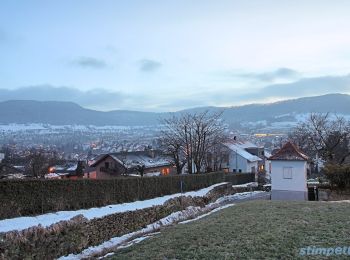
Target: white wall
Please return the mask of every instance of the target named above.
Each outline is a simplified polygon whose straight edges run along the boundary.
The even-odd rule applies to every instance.
[[[240,168],[242,172],[245,173],[251,172],[251,168],[254,167],[256,172],[258,171],[258,162],[250,162],[246,159],[235,152],[233,151],[230,152],[229,161],[229,171],[232,172],[236,169],[237,174],[238,173]]]
[[[307,191],[307,165],[306,161],[285,161],[273,160],[271,163],[272,172],[271,170],[271,190],[279,190],[300,191]],[[292,167],[292,179],[285,179],[283,175],[283,167]]]

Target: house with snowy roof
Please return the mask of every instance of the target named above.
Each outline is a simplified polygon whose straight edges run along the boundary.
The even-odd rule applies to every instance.
[[[77,162],[72,162],[61,165],[54,165],[50,167],[47,174],[45,174],[45,178],[50,179],[75,179],[82,178],[84,173],[85,164],[82,160]]]
[[[308,162],[308,158],[297,146],[290,142],[287,142],[284,146],[269,158],[271,162],[271,200],[308,200],[307,175]]]
[[[164,155],[158,151],[150,149],[152,150],[128,152],[110,153],[99,156],[90,166],[89,171],[85,173],[85,178],[100,179],[105,179],[117,177],[123,175],[135,175],[139,176],[142,175],[146,176],[165,175],[173,174],[177,171],[173,166],[172,159],[171,157]]]
[[[226,159],[222,167],[225,168],[230,172],[258,173],[261,164],[264,160],[257,155],[263,155],[263,150],[259,149],[259,147],[254,144],[250,142],[244,141],[238,141],[234,140],[236,141],[228,142],[223,144],[227,149]]]

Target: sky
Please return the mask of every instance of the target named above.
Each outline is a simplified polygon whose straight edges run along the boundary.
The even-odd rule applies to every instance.
[[[332,93],[350,94],[350,0],[249,0],[216,1],[212,0],[147,0],[110,1],[106,0],[62,0],[58,1],[14,0],[1,0],[0,5],[0,100],[19,99],[72,101],[88,108],[103,110],[121,109],[145,111],[172,111],[201,106],[232,106],[253,103],[273,102],[279,100]]]

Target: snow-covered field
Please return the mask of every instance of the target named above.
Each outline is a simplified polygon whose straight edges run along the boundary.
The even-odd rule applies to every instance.
[[[90,220],[94,218],[100,218],[112,214],[141,209],[164,204],[164,202],[172,198],[183,196],[204,196],[210,191],[216,187],[226,183],[219,183],[200,190],[183,193],[179,193],[156,198],[142,201],[138,201],[127,203],[120,204],[110,205],[104,207],[96,208],[85,209],[73,211],[62,211],[40,215],[32,217],[19,217],[10,219],[0,220],[0,232],[6,232],[15,230],[19,231],[31,227],[40,225],[44,227],[47,227],[60,221],[69,220],[74,217],[81,215]]]
[[[67,130],[78,131],[76,130],[85,131],[104,131],[123,130],[127,130],[147,128],[154,127],[152,126],[122,126],[108,125],[104,126],[86,125],[54,125],[37,123],[25,124],[19,124],[14,123],[10,124],[0,124],[0,131],[11,132],[25,131],[29,131],[36,130],[50,132],[48,131],[61,130]]]

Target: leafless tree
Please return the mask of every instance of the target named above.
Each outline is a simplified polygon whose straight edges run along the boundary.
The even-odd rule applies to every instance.
[[[171,118],[167,118],[162,120],[162,125],[163,123],[164,128],[161,132],[161,136],[160,140],[161,146],[165,152],[171,155],[177,171],[177,174],[181,174],[183,168],[187,162],[186,158],[185,149],[184,131],[185,131],[183,123],[183,118],[180,118],[173,115]]]
[[[43,151],[34,149],[30,151],[30,153],[27,158],[27,162],[26,171],[32,176],[36,178],[42,178],[45,176],[44,175],[48,173],[49,167],[57,163],[58,159],[54,154],[52,155],[45,154]]]
[[[345,162],[346,158],[350,156],[350,149],[349,145],[350,137],[350,122],[343,117],[327,113],[325,114],[311,114],[306,122],[302,123],[291,133],[290,137],[294,142],[298,144],[301,149],[307,153],[310,157],[315,158],[319,157],[326,162],[329,163],[343,164]]]
[[[126,175],[128,174],[127,156],[128,154],[128,147],[127,149],[123,143],[122,146],[120,153],[120,157],[119,155],[118,158],[120,161],[122,165],[122,170],[121,175],[125,176]]]
[[[172,154],[178,173],[181,173],[183,167],[186,163],[188,173],[193,173],[193,165],[194,163],[196,173],[200,172],[205,164],[208,164],[207,156],[215,147],[217,145],[225,140],[225,128],[221,118],[222,112],[218,113],[211,113],[207,111],[199,113],[188,113],[177,116],[174,115],[167,119],[163,119],[162,121],[164,128],[161,139],[163,144],[171,155]]]

